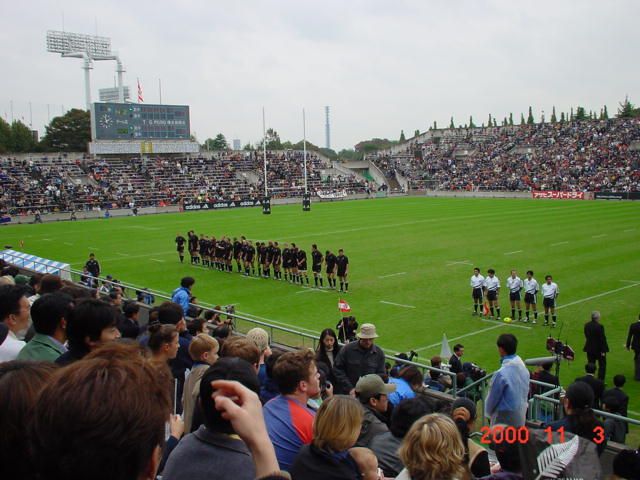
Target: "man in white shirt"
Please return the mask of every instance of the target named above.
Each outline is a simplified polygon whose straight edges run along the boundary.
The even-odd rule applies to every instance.
[[[537,280],[533,277],[534,273],[531,269],[526,273],[528,277],[524,280],[525,300],[526,313],[525,322],[529,322],[530,318],[530,309],[532,309],[534,313],[534,318],[532,323],[537,323],[538,314],[537,309],[537,294],[539,290],[539,286]]]
[[[470,285],[472,289],[472,296],[474,303],[472,316],[478,316],[478,310],[480,310],[480,315],[482,315],[483,293],[483,289],[485,277],[480,274],[480,269],[476,267],[472,276],[471,275]]]
[[[512,270],[510,275],[507,280],[507,286],[509,290],[511,309],[511,318],[515,321],[515,309],[517,306],[518,314],[518,321],[522,321],[521,296],[521,291],[523,287],[523,283],[521,279],[517,276],[516,270]]]
[[[484,285],[484,289],[486,293],[489,304],[491,318],[495,317],[494,316],[494,308],[497,315],[496,319],[500,320],[500,307],[498,302],[498,298],[500,287],[500,283],[499,279],[495,275],[495,269],[488,269],[488,275],[485,279]]]
[[[548,326],[549,322],[549,312],[551,312],[552,318],[552,328],[556,328],[557,317],[555,312],[556,304],[556,299],[559,293],[558,285],[552,281],[552,276],[548,274],[545,278],[545,282],[542,286],[543,302],[545,313],[545,317],[544,326]]]
[[[8,329],[8,334],[6,339],[0,346],[0,363],[15,360],[19,353],[26,344],[25,342],[18,339],[19,334],[23,336],[29,326],[30,310],[30,303],[25,295],[26,291],[24,287],[11,285],[0,286],[0,320],[5,324]]]

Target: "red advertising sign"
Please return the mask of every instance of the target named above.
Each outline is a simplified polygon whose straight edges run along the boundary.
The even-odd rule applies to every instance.
[[[532,191],[532,198],[537,199],[577,199],[582,200],[586,198],[584,192],[576,191],[568,191],[570,192],[562,191],[558,191],[547,190],[543,191]]]

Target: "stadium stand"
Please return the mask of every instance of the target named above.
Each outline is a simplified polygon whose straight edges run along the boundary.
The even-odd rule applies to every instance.
[[[91,158],[84,156],[73,158],[65,156],[51,157],[34,155],[24,159],[8,157],[0,158],[0,211],[16,214],[46,213],[63,211],[155,206],[210,202],[222,200],[238,200],[262,196],[264,191],[262,152],[205,152],[195,156],[105,157]],[[303,151],[268,151],[267,156],[268,194],[274,198],[301,197],[304,192]],[[324,192],[343,191],[348,194],[365,192],[368,182],[354,173],[333,169],[326,158],[309,152],[307,158],[307,172],[308,190],[313,195]]]
[[[640,153],[637,143],[640,138],[640,120],[616,119],[612,120],[465,129],[432,130],[393,150],[380,153],[371,157],[388,178],[395,178],[402,184],[407,184],[409,190],[437,189],[442,190],[491,190],[526,191],[530,190],[609,191],[640,191]]]

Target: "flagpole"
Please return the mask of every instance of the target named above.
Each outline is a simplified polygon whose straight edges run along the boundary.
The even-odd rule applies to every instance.
[[[306,196],[308,193],[307,169],[307,161],[306,138],[306,119],[305,110],[303,107],[302,111],[303,117],[303,149],[304,171],[304,190]]]
[[[267,165],[266,142],[266,131],[265,114],[265,110],[263,106],[262,110],[263,128],[263,156],[264,178],[264,192],[265,198],[268,197],[267,176]]]

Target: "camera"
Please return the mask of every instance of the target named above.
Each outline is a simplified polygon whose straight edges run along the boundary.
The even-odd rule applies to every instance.
[[[482,368],[475,364],[470,362],[463,363],[463,371],[467,377],[470,377],[473,381],[477,381],[486,376],[487,374],[486,370],[482,369]]]

